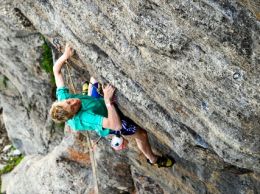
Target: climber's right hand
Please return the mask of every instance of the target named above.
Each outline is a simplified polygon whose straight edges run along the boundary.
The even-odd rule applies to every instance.
[[[67,59],[71,57],[74,53],[74,51],[72,47],[67,43],[66,44],[64,54],[63,54]]]
[[[103,91],[104,95],[104,98],[106,102],[111,102],[115,91],[115,87],[114,87],[110,84],[105,85],[107,86],[102,86]]]

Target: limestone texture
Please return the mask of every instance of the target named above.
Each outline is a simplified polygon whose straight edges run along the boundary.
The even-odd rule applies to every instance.
[[[35,194],[58,193],[69,193],[71,194],[88,193],[94,192],[94,187],[92,179],[92,172],[89,158],[87,149],[82,147],[83,143],[79,140],[77,135],[71,135],[65,137],[59,146],[58,146],[51,152],[44,156],[40,155],[30,155],[26,156],[20,164],[6,177],[4,175],[5,188],[5,192],[15,194],[28,193]],[[77,148],[76,148],[72,145],[77,145]],[[20,173],[25,172],[27,173]]]
[[[222,0],[218,1],[212,0],[160,0],[120,0],[116,1],[102,0],[0,0],[0,105],[3,109],[3,119],[10,139],[17,148],[27,155],[25,161],[15,169],[7,187],[7,193],[37,193],[38,188],[43,193],[156,193],[235,193],[260,193],[260,41],[260,4],[258,0]],[[63,49],[66,42],[70,43],[77,53],[69,62],[70,70],[63,73],[67,75],[71,71],[73,83],[80,93],[80,83],[92,75],[102,82],[110,82],[117,88],[116,97],[118,106],[122,112],[148,131],[151,144],[157,154],[167,154],[176,159],[176,165],[170,169],[159,169],[146,163],[145,157],[139,152],[134,141],[130,141],[129,148],[119,153],[112,151],[107,140],[101,140],[94,152],[92,146],[97,137],[91,132],[79,134],[69,133],[64,137],[62,128],[52,123],[47,113],[55,97],[55,89],[49,80],[49,76],[40,67],[42,35],[53,50],[54,62]],[[19,183],[24,184],[24,178],[31,184],[23,190]],[[84,182],[79,186],[71,187],[71,181]],[[57,182],[56,186],[48,177],[49,173]],[[54,160],[63,154],[67,156],[61,160]],[[83,146],[77,140],[72,141],[75,134]],[[71,146],[65,146],[68,141]],[[67,170],[71,172],[68,178]]]

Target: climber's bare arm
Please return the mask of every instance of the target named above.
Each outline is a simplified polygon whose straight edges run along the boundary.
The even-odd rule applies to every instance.
[[[115,107],[114,106],[111,102],[114,94],[115,89],[112,85],[108,84],[107,86],[103,87],[104,98],[108,112],[108,117],[103,119],[102,127],[104,128],[108,128],[114,130],[120,130],[122,127],[121,119],[120,118]]]
[[[73,50],[67,43],[65,49],[65,50],[63,55],[56,61],[53,67],[53,71],[55,79],[56,86],[59,87],[63,87],[64,85],[64,81],[63,76],[61,72],[61,69],[67,59],[69,59],[73,54]]]

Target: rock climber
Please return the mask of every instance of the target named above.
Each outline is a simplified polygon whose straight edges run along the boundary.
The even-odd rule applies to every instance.
[[[116,88],[110,84],[102,87],[103,93],[103,97],[97,95],[97,81],[92,77],[89,84],[88,95],[78,94],[73,94],[69,93],[69,89],[65,86],[63,76],[61,70],[66,61],[73,55],[73,51],[72,47],[66,44],[64,53],[55,63],[53,67],[53,71],[57,88],[56,94],[57,98],[57,102],[54,102],[50,110],[50,114],[53,121],[60,123],[65,122],[72,129],[76,131],[94,130],[102,137],[108,136],[110,134],[121,134],[121,135],[134,137],[138,147],[145,156],[149,164],[158,166],[159,167],[172,167],[175,162],[174,159],[167,156],[159,156],[154,154],[149,143],[147,132],[136,124],[130,119],[121,114],[115,105],[112,100]]]

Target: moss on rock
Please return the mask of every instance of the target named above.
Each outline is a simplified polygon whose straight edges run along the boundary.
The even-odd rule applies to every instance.
[[[44,37],[42,37],[44,41],[43,45],[42,46],[42,55],[40,63],[41,68],[47,73],[50,75],[50,80],[51,84],[55,84],[55,81],[53,73],[53,62],[52,53],[51,49],[46,40]]]
[[[11,157],[6,166],[1,170],[0,171],[0,176],[3,176],[1,175],[6,174],[10,172],[21,162],[24,157],[25,156],[20,155],[22,156],[19,156]],[[1,178],[0,180],[0,189],[2,185],[2,183]]]

